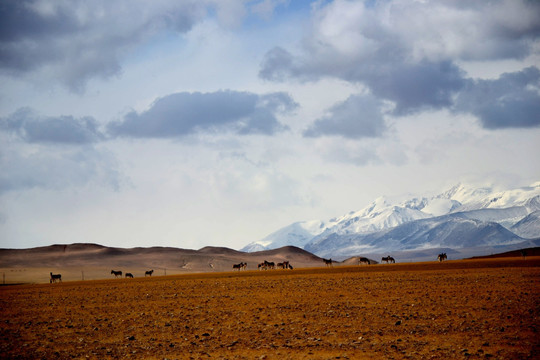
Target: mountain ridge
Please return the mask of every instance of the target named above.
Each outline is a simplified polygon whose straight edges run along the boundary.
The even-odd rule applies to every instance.
[[[339,254],[351,256],[379,252],[403,251],[444,246],[448,248],[459,249],[466,247],[499,246],[511,245],[540,236],[540,212],[534,216],[540,209],[540,181],[532,185],[513,189],[495,191],[490,186],[472,187],[460,183],[434,196],[422,196],[410,197],[403,201],[391,201],[385,197],[379,197],[362,209],[326,221],[320,220],[297,222],[280,229],[261,240],[250,243],[239,250],[246,251],[269,249],[286,243],[300,247],[320,256]]]

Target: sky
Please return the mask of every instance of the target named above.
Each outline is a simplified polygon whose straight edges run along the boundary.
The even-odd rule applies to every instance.
[[[335,217],[361,209],[380,196],[437,194],[461,182],[507,188],[529,185],[540,180],[540,2],[521,0],[494,1],[442,0],[299,1],[293,0],[92,0],[0,0],[0,248],[18,248],[87,242],[119,247],[164,246],[197,249],[207,246],[223,246],[238,249],[294,222]]]

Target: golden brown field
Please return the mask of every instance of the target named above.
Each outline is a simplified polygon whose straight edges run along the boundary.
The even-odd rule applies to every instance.
[[[319,268],[178,275],[147,278],[101,280],[30,285],[4,286],[0,288],[1,334],[0,351],[2,358],[40,359],[105,359],[109,358],[160,359],[214,358],[221,359],[266,359],[283,358],[322,359],[397,358],[538,359],[540,355],[540,257],[401,264]]]

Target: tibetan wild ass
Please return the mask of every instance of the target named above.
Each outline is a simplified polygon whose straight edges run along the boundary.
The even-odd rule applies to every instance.
[[[362,257],[359,260],[359,264],[362,265],[360,264],[365,264],[370,265],[370,260],[368,258]]]
[[[323,257],[323,261],[327,267],[330,266],[328,267],[333,267],[333,263],[332,259],[324,259]]]
[[[50,283],[54,283],[58,280],[60,283],[61,281],[62,283],[61,274],[53,274],[51,271],[50,273]]]

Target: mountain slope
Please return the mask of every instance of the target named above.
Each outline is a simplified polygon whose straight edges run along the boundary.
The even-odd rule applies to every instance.
[[[489,187],[476,188],[459,184],[444,192],[432,197],[415,197],[399,202],[393,202],[383,197],[379,198],[364,208],[327,221],[298,222],[277,231],[260,241],[256,241],[244,247],[243,251],[270,249],[290,244],[303,248],[320,256],[327,256],[341,254],[351,256],[357,254],[442,247],[455,248],[486,246],[502,246],[540,236],[540,217],[537,212],[540,211],[540,181],[530,186],[502,191],[495,191]]]
[[[532,238],[540,236],[539,232],[540,226],[540,210],[538,210],[529,214],[523,218],[518,222],[511,227],[510,230],[519,235],[525,238]]]
[[[342,235],[334,233],[326,237],[317,237],[306,246],[306,250],[321,256],[350,256],[364,253],[381,253],[397,251],[416,250],[432,248],[460,248],[501,245],[507,245],[524,241],[523,239],[496,223],[464,218],[461,214],[440,217],[409,222],[387,230],[368,234],[356,234]]]

